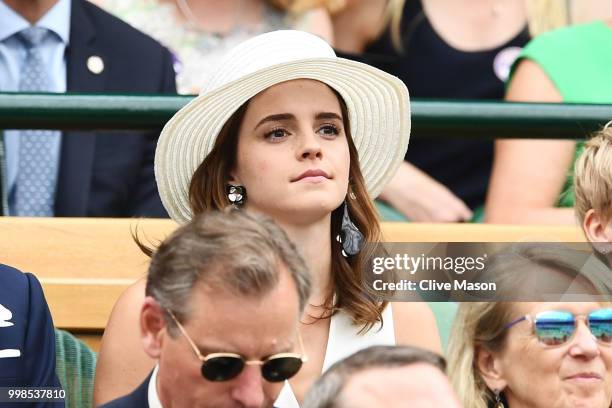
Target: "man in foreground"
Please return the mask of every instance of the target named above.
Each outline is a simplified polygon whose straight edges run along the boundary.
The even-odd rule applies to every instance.
[[[282,230],[269,220],[237,211],[227,213],[211,213],[197,217],[179,229],[159,247],[153,256],[147,277],[146,298],[141,310],[140,321],[143,346],[147,354],[159,362],[150,376],[131,394],[108,403],[103,407],[232,407],[271,408],[285,381],[297,373],[306,359],[298,329],[300,317],[310,294],[310,276],[303,260]]]

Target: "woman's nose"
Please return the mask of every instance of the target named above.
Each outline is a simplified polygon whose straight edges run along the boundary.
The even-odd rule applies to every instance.
[[[299,155],[301,159],[307,159],[322,158],[322,150],[320,141],[317,134],[311,131],[306,131],[308,132],[303,132],[300,138]]]
[[[599,344],[596,338],[592,333],[588,326],[583,322],[578,322],[575,335],[570,346],[570,354],[574,357],[578,357],[593,358],[600,354]]]

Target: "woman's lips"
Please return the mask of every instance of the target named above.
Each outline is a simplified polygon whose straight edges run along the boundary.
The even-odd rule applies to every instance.
[[[585,373],[580,373],[569,376],[566,377],[565,380],[582,383],[594,383],[599,382],[603,380],[603,378],[600,374],[591,372],[583,372]]]
[[[324,181],[330,178],[328,174],[322,170],[318,169],[310,169],[301,174],[293,179],[292,182],[303,181],[308,182],[319,183]]]

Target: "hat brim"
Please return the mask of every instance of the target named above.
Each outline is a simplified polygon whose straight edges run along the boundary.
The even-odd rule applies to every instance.
[[[343,98],[348,110],[352,138],[358,152],[361,170],[370,196],[377,197],[387,182],[392,178],[403,159],[407,150],[410,132],[410,105],[408,91],[401,80],[382,71],[365,64],[339,58],[316,58],[275,65],[250,74],[197,97],[177,112],[164,127],[160,135],[155,156],[155,174],[161,199],[170,216],[179,223],[188,222],[192,217],[188,196],[189,186],[194,172],[212,150],[220,130],[237,109],[254,96],[271,86],[294,79],[313,79],[324,83],[337,91]]]

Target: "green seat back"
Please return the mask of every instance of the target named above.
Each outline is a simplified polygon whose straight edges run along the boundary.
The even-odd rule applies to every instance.
[[[446,351],[450,335],[452,324],[457,311],[458,305],[453,302],[428,302],[429,305],[435,316],[442,344],[443,351]]]
[[[66,393],[65,404],[66,408],[80,408],[93,406],[93,388],[95,371],[97,356],[85,343],[75,337],[71,333],[57,329],[55,330],[56,348],[56,372],[61,383]]]

